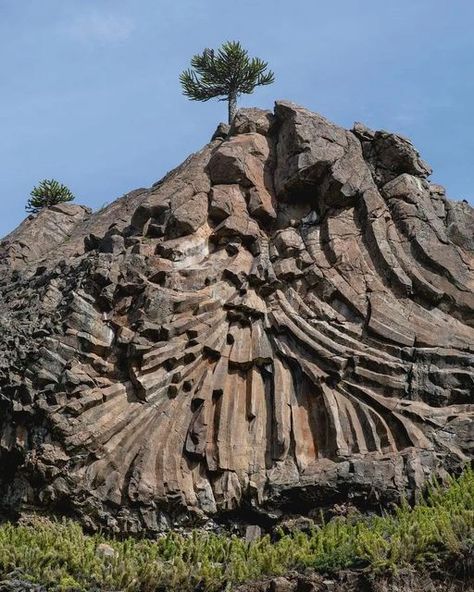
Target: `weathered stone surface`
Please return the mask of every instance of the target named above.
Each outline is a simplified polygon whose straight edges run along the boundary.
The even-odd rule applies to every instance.
[[[264,135],[268,134],[275,119],[272,112],[255,108],[244,108],[238,110],[235,116],[230,129],[230,134],[233,135],[247,133],[258,133]]]
[[[302,195],[311,188],[314,196],[317,183],[330,166],[343,156],[350,136],[346,130],[333,125],[320,115],[314,114],[291,103],[284,101],[277,101],[275,112],[280,125],[277,149],[277,167],[275,173],[275,187],[278,195],[282,197],[286,196],[294,191],[296,197],[297,192]]]
[[[184,203],[180,205],[170,213],[166,232],[166,236],[170,238],[175,238],[194,233],[207,221],[208,213],[208,197],[207,193],[202,192],[196,194],[190,198]]]
[[[213,220],[220,222],[232,214],[243,217],[247,217],[247,209],[245,199],[238,184],[233,185],[214,185],[211,190],[209,209],[209,217]]]
[[[26,222],[3,241],[0,282],[0,501],[9,510],[40,507],[51,511],[69,509],[88,526],[124,532],[156,532],[174,524],[235,510],[245,504],[252,526],[266,513],[270,520],[343,501],[376,506],[417,490],[433,474],[441,477],[474,457],[474,302],[473,209],[467,204],[448,201],[442,188],[427,181],[428,169],[408,140],[357,125],[351,133],[292,103],[278,102],[273,116],[257,111],[240,113],[228,138],[217,138],[149,189],[137,190],[93,215],[79,207],[45,211]]]
[[[447,233],[451,241],[457,245],[469,251],[474,252],[474,209],[465,201],[460,202],[447,202],[446,222],[447,224]]]
[[[0,592],[46,592],[46,588],[42,586],[32,583],[26,580],[22,580],[14,577],[0,581]]]
[[[273,193],[273,182],[270,167],[271,162],[270,151],[271,147],[267,138],[257,133],[250,133],[232,137],[221,145],[213,154],[208,165],[211,181],[215,184],[239,184],[249,192],[249,211],[255,218],[264,220],[272,220],[276,218],[276,203]]]
[[[52,251],[67,240],[77,225],[90,217],[91,212],[88,208],[75,204],[65,203],[50,207],[40,212],[37,216],[31,215],[15,230],[3,239],[0,243],[0,267],[17,268],[27,264],[31,261],[37,261]]]
[[[406,173],[424,178],[428,177],[433,171],[421,158],[419,154],[410,141],[402,136],[381,130],[374,132],[360,123],[356,123],[352,130],[361,142],[364,155],[378,182],[386,182],[401,174]]]
[[[217,127],[211,139],[211,141],[218,139],[223,139],[227,138],[228,135],[230,130],[230,125],[226,123],[221,122]]]
[[[426,568],[401,570],[389,575],[368,573],[366,569],[343,570],[336,574],[329,574],[325,577],[306,569],[304,574],[291,573],[284,577],[275,577],[244,584],[234,588],[232,592],[429,592],[446,592],[448,586],[449,592],[472,592],[472,577],[467,569],[463,575],[455,568],[454,561],[452,566],[444,566],[440,569]]]

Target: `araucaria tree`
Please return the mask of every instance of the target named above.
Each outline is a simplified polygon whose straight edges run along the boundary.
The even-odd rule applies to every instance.
[[[44,208],[52,206],[61,203],[73,201],[75,197],[69,189],[68,187],[54,179],[44,179],[31,191],[30,196],[25,209],[31,213],[37,213]]]
[[[225,43],[216,51],[207,48],[200,54],[194,55],[191,61],[191,67],[181,73],[180,80],[183,90],[183,94],[192,100],[205,101],[218,97],[220,101],[228,100],[228,120],[231,124],[237,109],[237,99],[239,95],[252,93],[257,86],[269,85],[274,82],[274,74],[271,70],[267,70],[268,63],[258,58],[250,58],[247,51],[238,42],[230,41]]]

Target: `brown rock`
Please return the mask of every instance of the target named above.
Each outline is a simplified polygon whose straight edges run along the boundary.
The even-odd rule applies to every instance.
[[[278,253],[282,257],[289,257],[294,256],[304,249],[304,244],[300,234],[295,228],[287,228],[287,229],[277,232],[274,239],[274,243]]]
[[[207,193],[202,192],[193,196],[183,204],[172,210],[168,220],[166,231],[166,236],[170,238],[176,238],[194,233],[206,222],[207,218],[208,198]]]
[[[307,188],[318,181],[330,166],[343,156],[347,142],[347,134],[344,130],[333,125],[323,117],[286,101],[277,101],[275,108],[276,117],[280,124],[279,139],[277,146],[277,168],[275,172],[275,187],[277,194],[282,196],[288,193],[295,187],[295,198],[297,193],[304,194]]]
[[[267,139],[257,132],[233,137],[222,143],[212,156],[209,163],[209,169],[211,180],[214,184],[239,184],[243,187],[251,189],[249,205],[249,212],[257,218],[267,220],[276,218],[275,202],[272,192],[272,180],[268,167],[268,160],[270,156],[270,147]]]
[[[272,112],[254,108],[244,108],[238,110],[234,118],[230,131],[230,135],[235,135],[249,133],[258,133],[263,135],[267,135],[274,121],[274,116]]]
[[[217,127],[211,139],[211,141],[213,141],[217,139],[226,139],[229,134],[230,128],[229,124],[223,123],[221,122]]]
[[[262,136],[256,133],[233,137],[223,143],[214,151],[208,165],[211,180],[213,184],[230,184],[234,183],[249,187],[255,184],[263,174],[263,169],[264,163],[269,155],[269,148],[268,141]]]
[[[264,222],[270,222],[276,218],[276,212],[273,199],[270,193],[265,189],[261,187],[252,187],[248,193],[248,209],[250,214],[255,218]]]
[[[232,237],[240,237],[245,241],[249,241],[253,242],[256,241],[260,233],[258,226],[253,220],[249,219],[248,215],[242,216],[234,214],[225,219],[215,228],[213,237],[217,239]]]
[[[409,140],[399,135],[389,133],[382,131],[374,133],[373,146],[378,165],[388,170],[398,173],[407,173],[425,178],[431,174],[432,170],[420,157],[418,153]]]
[[[220,222],[232,214],[239,216],[246,216],[246,202],[239,185],[214,185],[211,190],[209,209],[209,215],[211,219]]]
[[[432,476],[442,477],[473,459],[474,312],[473,209],[467,204],[448,201],[442,188],[426,181],[428,170],[409,141],[385,132],[373,132],[360,125],[350,132],[292,103],[278,102],[275,112],[276,124],[269,130],[267,113],[241,112],[229,140],[215,140],[149,189],[135,191],[93,215],[78,206],[46,210],[3,240],[0,282],[0,501],[10,511],[39,507],[53,513],[66,507],[88,526],[124,533],[153,532],[246,507],[246,514],[273,520],[285,511],[347,504],[379,507],[416,492]],[[319,590],[333,582],[288,576],[290,590],[307,585]],[[253,589],[269,590],[268,580]]]

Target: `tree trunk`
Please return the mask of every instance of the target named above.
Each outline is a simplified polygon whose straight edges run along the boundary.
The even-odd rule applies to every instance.
[[[230,93],[228,97],[228,121],[229,125],[231,124],[235,116],[237,109],[237,94],[235,93]]]

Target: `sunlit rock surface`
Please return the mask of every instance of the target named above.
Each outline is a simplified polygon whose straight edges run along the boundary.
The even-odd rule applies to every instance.
[[[150,189],[136,190],[95,214],[71,203],[49,209],[26,221],[0,244],[0,501],[5,509],[39,508],[77,515],[86,525],[124,531],[153,531],[238,509],[275,517],[281,512],[301,512],[342,498],[367,505],[396,500],[402,492],[410,495],[432,475],[443,475],[472,459],[474,442],[474,214],[470,205],[447,200],[443,188],[427,180],[431,171],[408,140],[383,131],[374,132],[359,123],[350,132],[296,105],[280,101],[273,112],[240,110],[227,138],[224,132]]]

